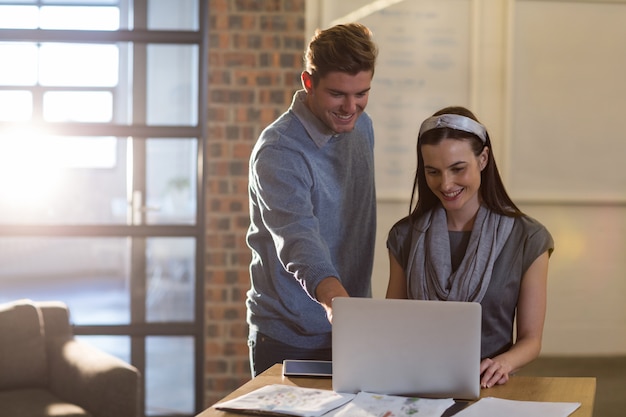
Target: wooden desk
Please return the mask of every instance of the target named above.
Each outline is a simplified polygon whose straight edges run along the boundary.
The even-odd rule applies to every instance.
[[[505,384],[481,390],[481,397],[494,397],[506,399],[529,401],[564,402],[581,402],[581,407],[574,412],[570,417],[592,417],[596,387],[596,378],[590,377],[548,377],[514,376]],[[322,389],[332,389],[332,383],[330,378],[286,378],[282,376],[282,364],[277,364],[242,386],[226,397],[222,401],[232,399],[269,384],[280,384]],[[217,410],[212,406],[195,417],[217,417],[236,416],[240,415]]]

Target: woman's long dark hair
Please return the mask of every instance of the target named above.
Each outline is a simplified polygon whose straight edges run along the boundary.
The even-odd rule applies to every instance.
[[[446,127],[442,127],[426,131],[418,137],[417,146],[417,169],[413,184],[409,210],[411,220],[414,221],[440,203],[439,199],[428,187],[425,174],[422,150],[422,145],[426,144],[433,145],[439,144],[443,139],[465,140],[469,142],[475,155],[479,156],[485,147],[489,148],[487,165],[481,172],[481,182],[479,193],[482,205],[499,214],[512,217],[517,217],[523,215],[520,209],[513,203],[506,190],[502,181],[494,158],[490,139],[487,132],[485,144],[478,136],[471,133]],[[453,114],[465,116],[478,122],[476,116],[468,109],[458,106],[443,108],[432,115],[437,116],[444,114]],[[417,196],[415,207],[412,206]]]

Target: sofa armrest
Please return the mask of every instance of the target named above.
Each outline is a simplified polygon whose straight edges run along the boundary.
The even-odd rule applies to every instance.
[[[120,359],[84,342],[71,338],[65,338],[59,337],[49,341],[50,388],[52,392],[62,399],[79,405],[96,417],[138,417],[141,411],[142,391],[141,377],[138,370]]]

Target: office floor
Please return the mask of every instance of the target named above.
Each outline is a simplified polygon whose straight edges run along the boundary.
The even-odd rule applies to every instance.
[[[594,417],[623,417],[626,413],[626,356],[611,357],[540,357],[520,371],[518,375],[553,376],[592,376],[597,378],[596,394],[594,410]]]

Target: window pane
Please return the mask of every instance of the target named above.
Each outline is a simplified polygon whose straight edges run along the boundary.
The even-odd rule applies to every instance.
[[[107,168],[111,169],[115,168],[117,160],[116,152],[117,150],[117,140],[113,137],[67,137],[63,138],[58,138],[54,147],[54,152],[58,153],[57,163],[61,166],[67,168]]]
[[[196,125],[198,120],[197,113],[198,91],[198,46],[168,45],[148,45],[147,103],[147,124],[152,125]]]
[[[145,377],[146,385],[146,415],[159,415],[194,414],[194,340],[190,337],[146,337],[146,373]]]
[[[198,0],[180,0],[176,1],[168,0],[149,0],[148,7],[148,28],[152,30],[198,30]]]
[[[37,0],[0,0],[0,4],[33,4],[37,3]]]
[[[114,7],[81,7],[45,6],[41,8],[40,21],[40,27],[43,29],[58,29],[81,30],[115,30],[119,29],[119,9]]]
[[[0,135],[0,223],[30,224],[126,224],[129,211],[126,194],[126,140],[114,138],[53,138],[21,131],[20,135]],[[100,168],[78,169],[74,167],[87,165]]]
[[[146,318],[148,322],[187,321],[191,323],[194,319],[195,265],[195,240],[191,238],[148,238],[147,243],[147,251],[148,279],[146,299]]]
[[[36,29],[38,26],[38,11],[37,7],[31,6],[0,6],[0,28],[7,29]]]
[[[41,47],[41,53],[40,80],[41,84],[49,86],[76,86],[109,87],[117,85],[118,81],[118,75],[119,55],[117,45],[45,43]]]
[[[129,238],[73,238],[12,237],[0,239],[0,284],[2,288],[0,295],[0,303],[21,298],[28,298],[36,301],[57,300],[65,302],[70,309],[72,322],[76,324],[126,324],[130,322],[129,302],[130,298],[129,271]]]
[[[78,92],[56,91],[45,93],[43,99],[44,107],[43,112],[45,121],[56,122],[111,122],[113,114],[113,96],[111,92]]]
[[[0,66],[0,85],[35,85],[37,81],[37,71],[38,65],[37,52],[37,48],[35,44],[25,43],[0,43],[0,55],[2,58],[2,63]]]
[[[39,0],[44,4],[54,4],[75,5],[118,5],[120,2],[120,0]],[[22,0],[25,1],[34,2],[37,0]]]
[[[146,146],[147,158],[146,168],[147,184],[147,205],[153,209],[146,212],[146,220],[148,224],[194,224],[196,220],[196,181],[197,139],[149,139]]]
[[[29,91],[0,91],[0,121],[27,121],[31,120],[33,107],[32,102],[32,93]]]

